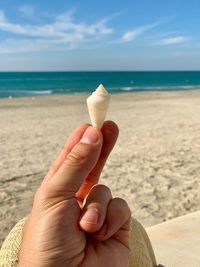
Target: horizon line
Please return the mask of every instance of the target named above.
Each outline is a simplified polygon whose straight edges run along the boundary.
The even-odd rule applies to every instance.
[[[134,70],[129,69],[125,70],[0,70],[0,73],[13,72],[199,72],[200,70],[200,69],[188,70],[189,69],[179,70],[170,69],[168,70],[157,70],[159,69],[152,70]]]

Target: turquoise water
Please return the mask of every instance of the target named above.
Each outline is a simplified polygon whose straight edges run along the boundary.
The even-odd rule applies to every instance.
[[[0,98],[14,97],[39,95],[60,94],[67,94],[87,93],[92,91],[101,83],[112,93],[148,91],[162,91],[185,90],[200,89],[200,71],[182,71],[150,72],[146,71],[142,72],[131,71],[105,72],[101,72],[0,72]]]

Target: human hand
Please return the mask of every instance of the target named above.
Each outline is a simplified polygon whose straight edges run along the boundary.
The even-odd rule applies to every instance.
[[[35,195],[33,206],[24,228],[22,242],[19,255],[19,267],[108,267],[128,267],[130,259],[129,239],[130,221],[131,216],[129,208],[124,200],[117,198],[112,198],[109,188],[103,185],[97,184],[100,175],[107,158],[115,143],[118,135],[118,128],[112,121],[105,122],[101,131],[86,124],[75,130],[65,145],[63,150],[51,167]]]

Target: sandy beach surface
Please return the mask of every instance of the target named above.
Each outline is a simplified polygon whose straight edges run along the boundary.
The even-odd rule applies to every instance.
[[[138,93],[113,95],[108,117],[119,125],[120,135],[117,143],[103,171],[100,182],[110,186],[114,196],[118,196],[126,199],[132,211],[132,214],[142,222],[145,227],[200,209],[200,90],[183,92],[164,92]],[[50,164],[61,149],[66,139],[74,128],[85,122],[89,122],[85,101],[87,95],[77,96],[64,95],[66,96],[56,96],[10,99],[0,99],[0,245],[8,233],[17,221],[26,215],[30,210],[34,193],[48,169]]]

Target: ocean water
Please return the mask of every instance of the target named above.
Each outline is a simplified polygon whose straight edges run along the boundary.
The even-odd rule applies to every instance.
[[[164,91],[185,90],[200,89],[200,71],[139,71],[141,72],[133,71],[119,71],[111,72],[98,71],[96,72],[0,72],[0,98],[16,97],[41,95],[60,94],[74,94],[87,93],[91,92],[101,83],[112,93],[151,91]]]

